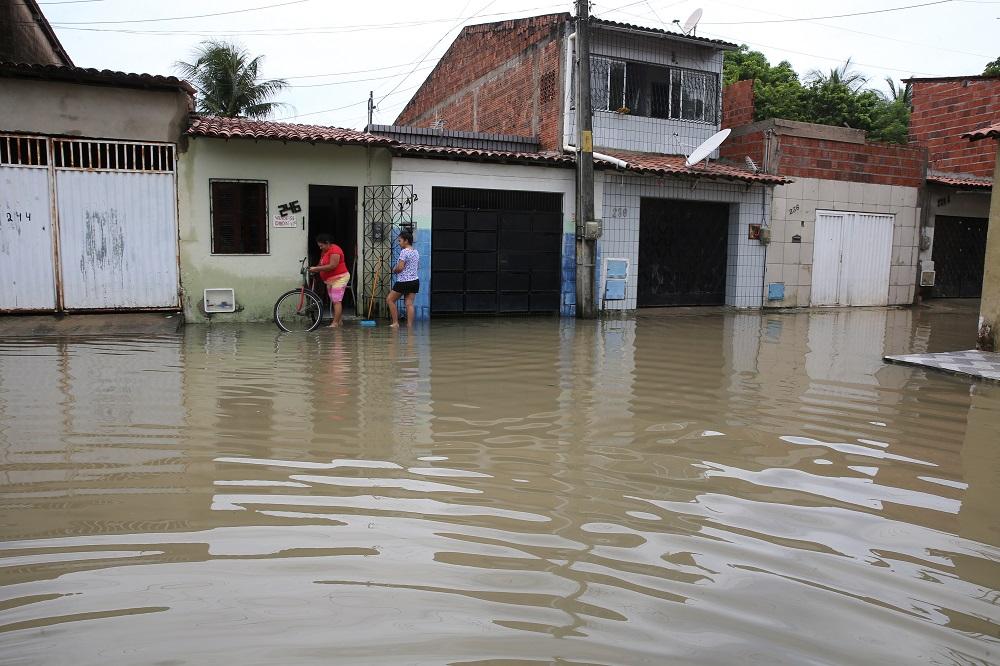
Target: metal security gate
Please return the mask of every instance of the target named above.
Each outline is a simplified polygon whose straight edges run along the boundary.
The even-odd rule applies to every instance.
[[[553,193],[453,188],[433,188],[431,313],[499,314],[504,313],[558,313],[560,305],[562,230],[562,194]]]
[[[729,212],[729,204],[643,198],[641,202],[637,275],[637,307],[681,306],[692,305],[720,305],[725,303],[725,290]]]
[[[888,299],[894,216],[859,213],[817,212],[812,277],[811,304],[815,306],[872,306],[887,305]]]
[[[388,316],[386,300],[392,281],[391,269],[400,249],[396,241],[401,230],[413,231],[413,204],[417,198],[411,185],[378,185],[365,187],[363,203],[364,221],[362,254],[363,258],[362,297],[357,304],[359,313],[367,316],[367,309],[372,303],[378,316]]]
[[[0,227],[0,252],[18,257],[0,265],[0,310],[80,310],[173,309],[179,307],[178,252],[174,145],[162,144],[0,135],[0,180],[2,184],[3,223]]]
[[[935,221],[932,257],[936,273],[932,296],[937,297],[976,298],[981,297],[985,260],[985,253],[988,222],[987,218],[968,218],[937,215]]]
[[[46,138],[0,136],[0,311],[54,310],[56,306],[56,276],[54,268],[54,234],[51,222],[51,211],[48,144]]]

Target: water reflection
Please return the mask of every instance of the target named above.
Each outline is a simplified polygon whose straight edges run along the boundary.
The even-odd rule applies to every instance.
[[[264,326],[189,328],[182,336],[145,339],[0,341],[0,521],[0,653],[5,663],[135,663],[181,661],[208,663],[473,663],[494,660],[605,663],[989,663],[998,646],[1000,387],[881,363],[882,354],[957,346],[974,327],[966,316],[876,309],[814,313],[682,313],[589,323],[543,319],[438,322],[412,331],[349,329],[291,337]]]

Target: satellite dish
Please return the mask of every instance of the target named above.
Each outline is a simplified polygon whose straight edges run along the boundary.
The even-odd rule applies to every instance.
[[[692,34],[696,28],[703,15],[703,11],[701,8],[697,8],[685,21],[681,27],[683,33],[686,35]]]
[[[685,161],[686,166],[691,167],[705,159],[718,148],[724,142],[731,132],[731,129],[727,128],[720,131],[713,135],[692,151]]]

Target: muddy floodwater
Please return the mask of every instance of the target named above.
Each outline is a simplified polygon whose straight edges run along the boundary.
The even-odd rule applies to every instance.
[[[0,661],[5,664],[583,664],[1000,664],[1000,386],[881,362],[883,354],[970,348],[974,343],[975,311],[865,310],[790,314],[680,311],[598,323],[553,319],[443,320],[395,335],[385,327],[280,335],[271,325],[192,327],[173,337],[7,339],[0,342]]]

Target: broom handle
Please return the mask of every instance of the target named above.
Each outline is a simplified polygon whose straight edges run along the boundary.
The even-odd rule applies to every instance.
[[[368,320],[371,320],[371,316],[375,298],[376,292],[376,285],[380,277],[380,265],[376,269],[376,270],[372,285],[372,292],[369,305],[368,312]]]

